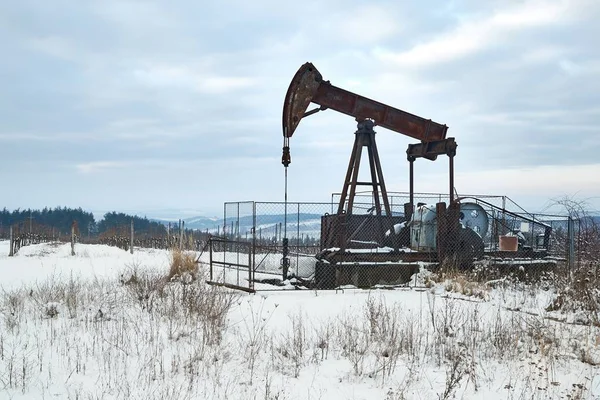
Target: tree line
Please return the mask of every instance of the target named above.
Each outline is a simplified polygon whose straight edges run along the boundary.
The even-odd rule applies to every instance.
[[[47,207],[41,210],[25,209],[18,209],[10,211],[5,208],[0,211],[0,231],[6,230],[11,226],[18,226],[20,230],[35,230],[39,227],[52,228],[58,234],[70,234],[72,224],[75,220],[79,231],[82,236],[94,236],[130,225],[132,219],[133,219],[136,232],[144,232],[153,235],[161,235],[166,233],[166,227],[161,223],[149,220],[145,217],[132,216],[124,213],[110,212],[106,213],[100,221],[96,221],[93,214],[80,208],[59,207],[53,208]]]

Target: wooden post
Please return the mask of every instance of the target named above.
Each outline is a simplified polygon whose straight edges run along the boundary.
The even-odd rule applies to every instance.
[[[75,256],[75,225],[73,222],[71,229],[71,255],[74,256]]]
[[[167,249],[170,249],[170,230],[171,224],[172,223],[168,222],[167,229]]]
[[[134,238],[134,221],[135,220],[131,219],[130,234],[130,253],[133,254]]]
[[[180,234],[179,246],[180,252],[183,248],[183,237],[184,221],[182,220],[180,220],[180,226],[179,224]]]
[[[10,241],[9,256],[14,256],[14,252],[13,251],[14,247],[13,238],[13,228],[11,224],[9,232]]]

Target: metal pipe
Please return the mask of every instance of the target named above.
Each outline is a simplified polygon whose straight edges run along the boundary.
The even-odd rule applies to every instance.
[[[249,273],[250,279],[250,283],[252,290],[254,287],[254,278],[255,278],[254,274],[256,262],[256,203],[252,201],[252,216],[253,214],[252,223],[253,224],[252,228],[252,258],[251,265]]]
[[[409,157],[409,202],[411,206],[411,209],[415,208],[414,207],[414,163],[415,159],[413,157]]]
[[[209,273],[209,280],[212,281],[213,281],[213,244],[212,235],[209,235],[208,239],[209,247],[209,266],[210,264]]]
[[[450,202],[451,204],[454,200],[454,156],[450,154],[449,159],[449,176]]]
[[[300,203],[298,203],[297,206],[297,235],[296,246],[297,244],[296,253],[296,276],[299,276],[299,264],[300,234]]]

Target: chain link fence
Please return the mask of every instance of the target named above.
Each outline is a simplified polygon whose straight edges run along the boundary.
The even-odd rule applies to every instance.
[[[203,258],[210,265],[212,277],[218,283],[253,290],[294,289],[300,288],[333,289],[343,287],[416,286],[423,285],[423,271],[450,270],[472,272],[489,279],[512,273],[528,280],[560,266],[571,267],[580,259],[583,240],[582,222],[565,216],[528,213],[506,196],[465,195],[450,207],[447,194],[415,193],[411,208],[409,193],[389,193],[390,214],[377,205],[370,193],[357,193],[351,212],[337,213],[340,194],[333,194],[331,203],[235,202],[225,203],[223,226],[208,245],[211,249],[210,261]]]

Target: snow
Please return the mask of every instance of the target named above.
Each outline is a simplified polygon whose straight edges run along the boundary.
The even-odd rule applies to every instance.
[[[277,290],[248,294],[205,284],[203,278],[187,285],[177,281],[157,285],[169,269],[170,255],[166,250],[135,249],[134,254],[102,245],[77,245],[74,257],[68,244],[45,244],[23,247],[15,257],[8,257],[8,241],[0,244],[0,399],[62,398],[67,399],[350,399],[453,398],[476,399],[535,398],[599,398],[600,328],[559,321],[544,310],[554,294],[551,288],[508,286],[500,283],[483,289],[488,295],[483,299],[448,291],[448,282],[435,283],[429,289],[421,285],[428,273],[424,271],[412,278],[418,288],[359,290],[350,286],[331,291]],[[220,305],[229,301],[227,312],[219,315]],[[136,275],[137,283],[122,283]],[[576,315],[566,315],[565,320],[576,321]]]
[[[345,249],[346,254],[347,253],[367,254],[372,253],[390,253],[395,252],[395,249],[391,247],[381,246],[382,247],[364,248],[349,248]],[[409,248],[403,247],[399,249],[399,253],[411,253],[416,251]],[[324,250],[324,251],[331,253],[341,250],[340,248],[334,247],[329,248]]]
[[[393,228],[395,234],[399,234],[403,228],[405,228],[407,224],[407,221],[405,221],[394,225]],[[390,236],[391,232],[391,230],[388,230],[385,235],[388,236]]]

